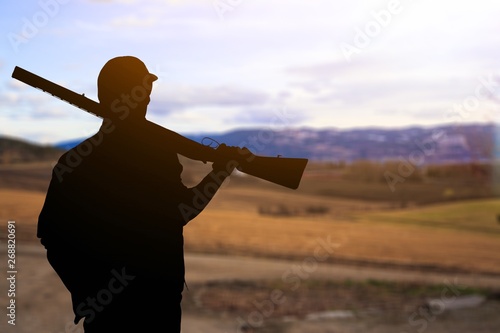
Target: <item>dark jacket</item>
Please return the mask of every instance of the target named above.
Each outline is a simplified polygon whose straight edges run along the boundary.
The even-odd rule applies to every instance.
[[[192,201],[192,193],[181,181],[182,166],[179,162],[175,148],[166,143],[148,142],[148,134],[141,135],[140,128],[129,128],[122,126],[106,130],[102,127],[98,133],[64,154],[55,166],[44,205],[39,217],[37,234],[53,259],[53,265],[65,284],[72,293],[74,308],[89,294],[97,292],[90,287],[81,292],[79,283],[84,284],[83,277],[89,272],[98,279],[101,273],[105,275],[110,273],[98,271],[125,267],[134,274],[154,277],[181,287],[184,280],[183,233],[184,221],[179,211],[179,203]]]

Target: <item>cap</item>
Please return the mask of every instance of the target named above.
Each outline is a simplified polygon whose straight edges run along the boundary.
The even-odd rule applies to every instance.
[[[151,87],[151,83],[157,80],[157,76],[149,72],[145,64],[138,58],[131,56],[120,56],[111,59],[104,65],[99,74],[97,81],[98,93],[98,97],[101,103],[110,99],[113,99],[119,96],[123,93],[129,93],[136,86],[142,85],[150,89]]]

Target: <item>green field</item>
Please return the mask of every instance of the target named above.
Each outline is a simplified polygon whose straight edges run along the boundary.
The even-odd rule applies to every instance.
[[[439,228],[457,230],[500,237],[500,199],[485,199],[451,203],[430,205],[429,206],[393,211],[383,211],[360,214],[357,218],[374,223],[393,223],[407,225],[414,225],[432,228]]]

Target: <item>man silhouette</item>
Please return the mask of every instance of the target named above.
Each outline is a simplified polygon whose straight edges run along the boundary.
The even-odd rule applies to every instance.
[[[149,72],[143,62],[132,56],[112,58],[102,68],[97,81],[99,102],[110,114],[96,134],[62,155],[54,169],[44,205],[39,217],[37,235],[47,250],[47,259],[71,294],[75,325],[83,318],[85,332],[143,332],[161,329],[170,332],[180,332],[181,312],[180,305],[184,283],[183,226],[205,208],[226,177],[233,171],[235,164],[224,160],[214,162],[210,173],[195,187],[189,189],[182,183],[181,174],[183,169],[176,154],[184,149],[179,141],[158,142],[148,129],[145,118],[153,82],[158,78]],[[222,145],[217,149],[227,154],[242,152],[239,148]],[[204,200],[198,199],[201,192]]]

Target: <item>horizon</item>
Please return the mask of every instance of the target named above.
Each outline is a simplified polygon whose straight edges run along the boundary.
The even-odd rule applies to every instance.
[[[335,131],[340,132],[359,131],[370,130],[393,131],[403,131],[413,129],[425,129],[427,130],[446,127],[490,126],[497,127],[497,134],[500,138],[500,122],[482,123],[484,122],[472,122],[468,123],[460,123],[454,124],[446,123],[427,125],[405,125],[392,127],[372,126],[353,127],[347,128],[325,127],[316,127],[300,126],[275,129],[267,129],[271,131],[278,132],[291,130],[294,131],[306,130],[315,131]],[[74,137],[58,141],[50,142],[42,142],[24,138],[23,137],[6,135],[0,132],[0,139],[8,139],[15,140],[37,145],[46,146],[55,146],[76,141],[84,140],[97,132],[99,128],[96,128],[94,133],[91,133],[87,136]],[[214,135],[226,135],[234,132],[245,131],[255,131],[264,130],[264,127],[237,127],[222,131],[192,132],[180,132],[179,134],[187,137],[191,136]]]
[[[500,42],[500,35],[490,33],[499,29],[500,3],[490,0],[468,3],[397,0],[357,1],[350,2],[318,0],[314,6],[297,0],[268,3],[260,1],[214,1],[188,0],[184,1],[92,0],[34,0],[2,3],[0,29],[4,35],[0,60],[0,134],[46,143],[87,136],[99,127],[100,119],[86,113],[11,78],[12,69],[18,66],[97,101],[96,80],[100,70],[107,60],[119,55],[136,55],[159,77],[154,87],[149,108],[149,120],[179,133],[222,132],[246,126],[263,126],[279,119],[281,126],[346,129],[371,126],[395,128],[406,126],[432,126],[440,124],[498,122],[500,118],[500,57],[496,47]]]

